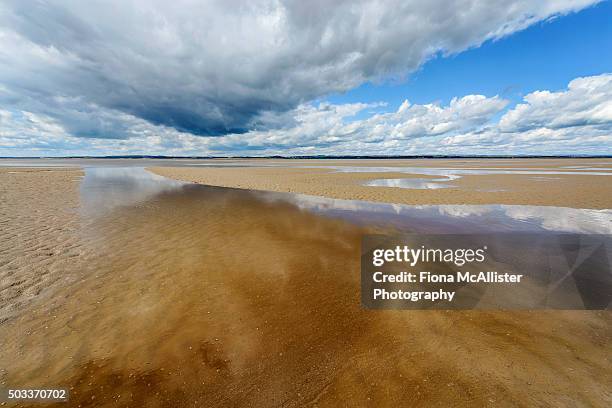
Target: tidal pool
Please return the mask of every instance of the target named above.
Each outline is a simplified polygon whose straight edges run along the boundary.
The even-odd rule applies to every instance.
[[[231,194],[260,200],[264,202],[289,203],[297,207],[317,214],[346,220],[359,225],[379,225],[392,226],[403,231],[426,232],[451,232],[542,231],[588,233],[612,233],[612,210],[579,209],[560,207],[520,205],[433,205],[417,206],[369,202],[356,200],[344,200],[298,194],[239,190],[190,184],[155,175],[140,167],[93,167],[85,169],[86,174],[81,186],[82,211],[87,214],[93,214],[119,206],[126,206],[143,202],[160,194],[173,192],[178,193],[182,192],[194,199],[212,194]]]
[[[455,188],[456,186],[446,183],[453,180],[453,178],[447,178],[432,179],[416,178],[390,179],[376,179],[367,182],[363,185],[375,187],[394,187],[412,189],[430,189],[451,188]]]

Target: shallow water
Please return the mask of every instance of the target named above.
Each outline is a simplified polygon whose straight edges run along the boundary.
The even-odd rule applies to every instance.
[[[444,184],[453,180],[452,178],[430,179],[411,178],[409,179],[376,179],[364,183],[365,186],[380,187],[395,187],[411,189],[431,189],[454,188],[457,186],[450,184]]]
[[[359,303],[360,238],[367,232],[568,231],[597,232],[612,230],[610,211],[524,206],[407,206],[278,193],[254,192],[181,183],[153,175],[142,168],[87,167],[80,189],[81,251],[66,270],[80,278],[2,327],[5,345],[0,366],[3,386],[64,386],[71,389],[70,406],[335,406],[431,405],[482,406],[494,401],[513,401],[517,406],[550,401],[550,394],[567,396],[582,405],[595,405],[606,398],[610,317],[606,312],[429,312],[367,311]]]
[[[85,176],[80,185],[81,213],[85,216],[94,216],[111,210],[116,207],[134,205],[148,200],[161,193],[180,190],[184,183],[159,176],[144,170],[142,167],[87,167],[85,171]]]
[[[450,168],[405,167],[407,166],[395,167],[365,167],[343,166],[327,166],[324,168],[330,168],[342,172],[396,172],[414,174],[418,174],[450,177],[450,176],[473,175],[515,174],[524,175],[585,175],[608,176],[612,176],[612,172],[598,171],[557,171],[553,169],[545,170],[523,169],[501,169],[489,168],[491,169],[481,168],[476,169],[462,168],[458,169]]]
[[[391,226],[400,231],[429,232],[484,232],[507,231],[536,232],[540,231],[590,233],[612,233],[612,210],[577,209],[557,207],[518,205],[435,205],[417,206],[369,202],[356,200],[344,200],[298,194],[236,190],[183,183],[153,174],[140,167],[102,167],[85,169],[86,174],[81,186],[81,207],[83,214],[95,214],[111,210],[119,206],[127,206],[143,202],[159,194],[170,192],[188,192],[191,196],[228,193],[237,194],[267,202],[284,202],[317,214],[345,220],[358,225]]]

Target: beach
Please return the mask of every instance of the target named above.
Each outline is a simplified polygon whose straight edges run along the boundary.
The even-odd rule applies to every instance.
[[[612,1],[591,0],[497,1],[214,1],[0,1],[0,408],[175,408],[496,407],[612,408],[612,52]]]
[[[18,169],[0,169],[2,184],[2,305],[1,337],[6,340],[0,362],[2,387],[62,386],[70,390],[70,401],[62,406],[307,406],[382,406],[387,405],[512,406],[551,405],[566,406],[607,406],[612,397],[609,389],[612,318],[609,311],[370,311],[359,304],[359,259],[362,234],[385,231],[384,227],[362,225],[304,210],[288,201],[244,190],[193,185],[173,185],[153,193],[149,187],[143,199],[105,207],[94,215],[86,208],[81,169]],[[90,184],[90,190],[108,198],[122,191],[110,178],[105,184]],[[137,185],[125,183],[131,201]]]
[[[78,234],[79,226],[78,208],[79,204],[79,184],[84,172],[80,169],[68,169],[0,168],[0,278],[2,294],[2,301],[0,305],[0,323],[22,312],[31,302],[39,302],[46,298],[48,293],[59,287],[64,286],[75,277],[65,271],[74,271],[75,262],[80,262],[81,247]]]
[[[579,208],[604,209],[612,207],[612,188],[606,188],[608,175],[589,175],[588,172],[612,174],[610,161],[603,159],[474,159],[438,160],[432,159],[394,160],[285,160],[262,159],[241,161],[221,160],[213,162],[226,167],[203,166],[191,167],[151,167],[152,172],[171,178],[208,185],[269,191],[298,193],[342,199],[417,205],[444,204],[456,205],[483,204],[533,205]],[[433,188],[366,187],[364,183],[382,179],[415,179],[433,182]],[[439,184],[440,175],[418,173],[414,171],[430,172],[435,169],[453,169],[465,172],[484,169],[498,173],[486,174],[460,174],[460,178]],[[360,171],[339,171],[334,167],[356,167]]]

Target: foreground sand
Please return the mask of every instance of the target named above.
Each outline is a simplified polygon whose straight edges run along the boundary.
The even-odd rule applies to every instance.
[[[458,188],[428,190],[362,186],[364,182],[374,179],[421,178],[435,179],[440,177],[412,174],[380,172],[364,173],[341,173],[319,168],[255,167],[220,168],[216,167],[156,167],[149,170],[167,177],[209,185],[248,189],[298,193],[336,198],[419,205],[428,204],[512,204],[554,206],[578,208],[607,209],[612,208],[612,176],[578,175],[520,175],[516,174],[484,175],[467,175],[453,182]],[[252,165],[313,166],[350,165],[370,167],[387,166],[465,168],[526,168],[565,171],[573,171],[563,166],[582,166],[610,168],[612,164],[601,164],[612,160],[608,159],[511,159],[507,160],[351,160],[339,161],[317,160],[253,160],[243,162]]]
[[[118,208],[94,220],[79,220],[73,209],[78,200],[78,172],[2,171],[2,214],[0,236],[3,266],[1,303],[11,314],[0,325],[3,348],[0,358],[1,387],[65,387],[71,390],[70,401],[58,406],[138,406],[165,407],[188,406],[266,407],[317,406],[509,406],[611,406],[612,313],[605,312],[366,311],[359,306],[360,237],[368,230],[301,210],[287,203],[263,201],[247,191],[186,186],[183,190],[164,193],[140,205]],[[51,265],[58,265],[48,276],[79,276],[40,292],[39,272]],[[41,300],[15,303],[14,286],[33,297],[45,293]]]
[[[80,254],[80,247],[78,233],[78,186],[83,172],[79,169],[14,169],[0,168],[0,322],[7,320],[33,301],[40,301],[56,287],[61,287],[74,277],[65,271],[71,269]]]

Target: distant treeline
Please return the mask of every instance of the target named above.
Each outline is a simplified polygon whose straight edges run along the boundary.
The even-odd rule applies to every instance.
[[[174,156],[152,155],[110,155],[108,156],[72,156],[50,157],[39,156],[21,157],[12,157],[10,156],[0,157],[0,159],[196,159],[286,159],[389,159],[502,159],[525,158],[612,158],[612,155],[384,155],[341,155],[337,156],[333,155],[315,155],[293,156],[282,156],[278,155],[272,156]]]

